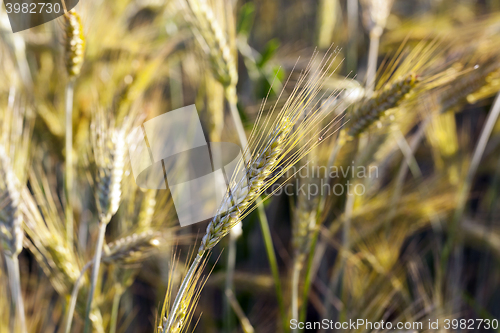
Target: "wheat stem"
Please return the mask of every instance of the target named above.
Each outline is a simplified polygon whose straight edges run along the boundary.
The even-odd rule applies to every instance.
[[[106,220],[99,223],[99,232],[94,260],[95,265],[94,263],[91,279],[90,289],[88,297],[87,305],[86,310],[84,330],[84,333],[88,332],[90,328],[90,314],[92,306],[92,303],[98,279],[100,263],[105,235],[107,224]]]
[[[441,259],[441,266],[444,270],[452,249],[456,241],[457,233],[460,222],[465,211],[467,199],[480,162],[486,147],[489,138],[500,114],[500,92],[496,98],[483,128],[478,142],[474,151],[472,159],[463,184],[460,189],[457,198],[457,202],[447,240],[443,248]]]
[[[119,306],[122,294],[123,294],[122,289],[119,283],[118,282],[117,286],[120,290],[116,292],[113,298],[112,313],[111,311],[110,328],[109,333],[116,333],[117,322]]]
[[[72,207],[73,199],[73,150],[72,144],[73,138],[72,117],[73,109],[74,81],[72,79],[67,83],[66,90],[65,117],[66,136],[65,134],[65,179],[66,201],[65,211],[66,223],[66,236],[68,244],[73,244],[73,211]]]
[[[291,308],[291,319],[299,320],[299,287],[300,273],[302,270],[304,258],[304,255],[299,255],[294,261],[292,272],[292,283],[291,287],[292,291]],[[298,332],[297,328],[292,330],[293,333]],[[306,302],[306,298],[302,301]]]
[[[265,212],[265,208],[262,204],[262,199],[258,198],[256,202],[257,208],[257,212],[259,216],[259,221],[268,260],[274,282],[276,295],[280,313],[281,315],[283,328],[286,329],[288,326],[286,320],[287,319],[283,296],[280,276],[278,264],[271,233],[267,216]]]
[[[238,234],[232,230],[237,230],[233,228],[229,235],[229,239],[228,252],[226,273],[225,290],[226,296],[229,291],[234,295],[232,292],[234,285],[234,274],[236,262],[236,243]],[[232,318],[230,310],[230,301],[228,297],[226,297],[224,303],[224,308],[225,318],[224,325],[225,323],[226,332],[229,332],[231,327],[232,322]]]
[[[312,282],[318,268],[317,265],[314,265],[315,252],[319,231],[317,228],[313,233],[311,243],[309,249],[309,254],[306,269],[302,299],[304,300],[301,307],[300,312],[299,320],[304,322],[305,318],[307,309],[307,300],[309,296],[309,293]],[[335,145],[329,157],[327,164],[327,170],[331,170],[335,163],[337,156],[344,144],[345,140],[338,140]],[[319,221],[322,217],[322,215],[326,205],[326,198],[324,195],[320,197],[316,214],[316,220]],[[329,182],[328,174],[327,173],[323,179],[324,184]]]
[[[66,316],[66,320],[65,333],[70,333],[73,318],[79,290],[80,290],[81,284],[85,275],[85,273],[88,269],[92,265],[94,261],[93,260],[89,262],[82,268],[80,275],[73,285],[72,293],[71,294],[67,312]]]
[[[170,330],[175,321],[176,315],[183,301],[184,295],[188,289],[188,287],[196,272],[201,262],[203,255],[203,251],[202,253],[198,253],[190,267],[179,288],[179,290],[173,303],[166,324],[164,325],[162,333],[170,332]]]
[[[367,89],[368,93],[373,93],[375,85],[375,80],[377,68],[377,63],[379,46],[380,38],[382,32],[382,28],[376,27],[370,32],[370,43],[369,48],[367,69],[366,80]]]
[[[233,309],[241,323],[242,329],[244,333],[254,333],[255,331],[249,320],[246,316],[243,310],[239,304],[233,292],[229,288],[225,293]]]
[[[357,61],[358,57],[357,53],[358,27],[358,0],[347,0],[347,21],[349,34],[349,38],[347,50],[347,69],[350,71],[355,71],[357,68]]]
[[[16,315],[15,317],[19,325],[20,332],[26,333],[26,327],[24,307],[21,290],[21,284],[19,268],[19,263],[17,255],[9,256],[5,256],[9,278],[9,282],[12,296],[16,311],[15,310]]]

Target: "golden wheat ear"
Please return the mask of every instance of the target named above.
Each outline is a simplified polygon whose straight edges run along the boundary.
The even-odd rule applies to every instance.
[[[76,78],[80,73],[84,61],[85,47],[85,39],[82,22],[80,16],[73,8],[72,10],[68,11],[63,15],[65,28],[64,42],[65,60],[65,65],[68,76],[72,79]]]

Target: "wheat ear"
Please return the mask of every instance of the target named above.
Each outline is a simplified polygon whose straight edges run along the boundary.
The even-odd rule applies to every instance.
[[[68,76],[72,79],[79,75],[84,61],[85,45],[85,37],[83,33],[83,26],[80,17],[76,11],[73,9],[64,14],[65,28],[65,38],[64,42],[65,56],[65,65]]]
[[[109,244],[102,258],[102,262],[109,263],[116,263],[122,265],[132,264],[137,263],[144,259],[152,250],[160,245],[159,234],[152,231],[149,231],[138,234],[134,234],[117,240]]]
[[[94,131],[93,134],[94,153],[97,166],[97,204],[99,216],[99,232],[96,247],[89,294],[87,304],[84,332],[88,332],[89,326],[89,317],[92,306],[93,297],[97,283],[100,264],[105,235],[106,228],[112,217],[118,210],[121,198],[121,183],[124,171],[125,145],[125,129],[119,130],[110,125],[108,129],[104,129],[104,119],[101,118],[99,123],[93,127]]]
[[[273,172],[279,161],[280,154],[282,153],[285,140],[292,129],[294,124],[291,118],[285,117],[277,126],[271,136],[272,138],[267,146],[258,158],[251,163],[248,172],[248,186],[234,194],[236,203],[225,212],[214,217],[207,227],[205,236],[203,238],[198,253],[202,254],[206,251],[212,249],[229,231],[240,219],[241,214],[251,205],[260,194],[264,185],[266,184],[266,180]]]
[[[416,86],[420,79],[416,74],[412,73],[398,80],[393,83],[388,85],[380,91],[376,92],[373,96],[363,102],[360,106],[356,108],[348,115],[349,121],[345,127],[345,132],[348,137],[356,137],[362,133],[376,121],[382,117],[385,113],[387,111],[398,106],[412,90]]]
[[[19,319],[19,330],[24,333],[26,332],[25,315],[21,289],[18,256],[22,249],[23,238],[22,223],[22,217],[20,211],[20,199],[19,186],[16,175],[13,172],[10,160],[3,146],[0,143],[0,242],[5,255],[9,277],[11,292],[17,315]]]
[[[450,83],[450,87],[440,96],[441,106],[442,112],[455,109],[467,101],[468,96],[478,91],[487,84],[487,80],[490,74],[499,69],[499,66],[497,62],[490,60],[471,72],[460,76]]]
[[[245,173],[241,179],[232,180],[231,184],[221,205],[215,216],[208,225],[195,259],[191,266],[182,283],[172,306],[162,332],[169,332],[174,324],[178,311],[182,308],[186,292],[196,281],[194,277],[204,254],[215,246],[233,227],[247,216],[256,206],[252,206],[263,192],[290,169],[296,162],[306,155],[326,138],[333,134],[332,130],[338,122],[337,116],[325,126],[323,122],[329,114],[323,110],[337,100],[333,97],[340,92],[336,91],[327,96],[319,94],[326,78],[330,75],[331,57],[325,56],[313,72],[312,68],[313,58],[299,79],[294,89],[284,105],[278,112],[278,117],[271,124],[268,117],[264,122],[265,128],[271,129],[268,135],[264,133],[259,134],[253,133],[246,149],[252,147],[254,152],[247,163],[240,163],[240,167],[244,166]],[[303,140],[306,134],[311,140]],[[308,76],[313,79],[307,81]],[[260,115],[257,124],[261,121]],[[300,141],[301,146],[296,148]]]
[[[67,296],[75,285],[83,282],[87,283],[79,268],[79,263],[72,246],[68,244],[64,236],[63,223],[60,219],[59,211],[50,190],[46,176],[31,174],[30,182],[34,195],[25,187],[21,194],[23,204],[22,208],[25,230],[29,238],[25,243],[49,279],[55,290],[63,297]],[[92,310],[92,321],[93,329],[99,333],[104,333],[101,313],[96,309]],[[74,300],[79,312],[84,319],[86,302],[75,298]],[[89,292],[85,288],[80,294],[85,295]]]
[[[192,286],[192,279],[198,271],[198,267],[202,260],[204,253],[214,247],[230,230],[235,225],[241,221],[243,214],[262,192],[266,182],[266,178],[269,177],[279,161],[280,154],[283,150],[284,140],[290,132],[293,127],[293,121],[286,116],[278,125],[271,136],[272,138],[260,156],[251,164],[248,170],[248,186],[240,189],[231,195],[237,203],[224,212],[220,213],[213,218],[207,227],[205,235],[202,240],[195,259],[183,280],[171,310],[171,312],[164,326],[163,333],[168,332],[174,332],[173,327],[178,327],[175,323],[178,319],[179,313],[184,312],[184,308],[186,308],[185,295]]]
[[[235,86],[238,79],[236,64],[230,48],[227,39],[212,10],[205,0],[185,0],[189,8],[190,15],[187,18],[199,40],[205,52],[208,54],[213,73],[217,80],[222,83],[225,87]]]
[[[65,66],[69,78],[65,92],[65,125],[66,129],[65,138],[65,180],[66,202],[65,212],[66,218],[66,230],[67,238],[69,243],[73,243],[73,218],[72,203],[74,195],[73,192],[73,184],[74,180],[73,171],[73,149],[72,145],[73,137],[73,130],[72,125],[74,84],[77,77],[80,73],[84,58],[85,46],[85,38],[83,32],[83,26],[80,17],[74,9],[67,12],[63,15],[65,23],[64,50],[65,52]]]
[[[218,22],[211,8],[205,0],[182,0],[181,5],[187,4],[188,9],[186,17],[191,26],[205,53],[208,55],[213,75],[224,87],[226,97],[229,103],[231,113],[238,135],[241,145],[245,146],[246,140],[245,131],[236,107],[237,101],[236,86],[238,79],[238,73],[235,58],[229,44],[225,33]]]

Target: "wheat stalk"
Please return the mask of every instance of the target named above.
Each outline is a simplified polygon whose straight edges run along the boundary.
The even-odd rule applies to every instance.
[[[94,155],[97,168],[96,185],[97,183],[96,195],[99,218],[99,232],[96,247],[90,287],[90,291],[88,297],[84,332],[88,332],[89,326],[89,316],[92,308],[92,304],[94,293],[97,283],[100,264],[106,228],[112,217],[118,210],[121,199],[121,184],[124,171],[125,145],[125,127],[121,129],[117,129],[111,124],[106,124],[102,116],[92,127]]]
[[[166,321],[161,332],[172,332],[179,311],[185,307],[186,293],[198,281],[194,278],[199,271],[198,267],[205,253],[210,250],[237,224],[255,208],[254,204],[259,196],[294,165],[301,158],[306,155],[321,142],[332,134],[332,130],[338,122],[337,118],[330,120],[326,126],[320,125],[328,114],[324,112],[325,104],[334,102],[335,98],[329,98],[340,92],[334,92],[327,96],[319,94],[325,79],[330,76],[331,56],[324,57],[317,68],[312,71],[314,56],[298,82],[293,91],[282,108],[278,113],[278,118],[271,123],[269,118],[264,121],[265,126],[270,126],[270,130],[267,135],[264,133],[252,135],[247,148],[253,147],[254,152],[247,163],[240,162],[240,168],[244,166],[245,174],[241,179],[233,179],[226,195],[215,216],[208,225],[195,259],[183,280]],[[306,135],[312,139],[303,140]],[[300,141],[301,145],[295,152]],[[326,102],[322,102],[324,96]],[[261,120],[260,115],[257,124]]]
[[[375,80],[377,68],[377,61],[380,38],[386,25],[389,14],[392,6],[393,0],[362,0],[361,3],[364,9],[363,13],[365,25],[369,33],[370,39],[366,78],[367,90],[372,93],[375,86]]]
[[[292,270],[291,287],[291,319],[299,319],[299,290],[300,274],[302,271],[306,257],[310,250],[314,235],[317,231],[318,227],[318,220],[316,212],[317,205],[319,204],[319,197],[310,198],[309,196],[303,193],[299,193],[297,200],[297,206],[294,215],[292,227],[292,246],[294,250]],[[311,179],[301,179],[302,181],[307,182],[311,181]]]
[[[69,242],[73,243],[73,218],[72,203],[74,195],[73,192],[73,184],[74,180],[73,171],[73,124],[72,120],[73,112],[73,106],[74,84],[77,77],[80,73],[84,58],[85,46],[85,38],[83,32],[83,26],[80,17],[74,9],[66,12],[63,16],[65,24],[64,49],[65,53],[65,65],[69,80],[66,86],[65,95],[65,125],[66,129],[65,142],[65,180],[66,200],[67,202],[65,210],[66,218],[66,228],[67,238]]]

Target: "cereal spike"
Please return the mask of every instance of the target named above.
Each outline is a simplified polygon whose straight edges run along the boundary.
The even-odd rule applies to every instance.
[[[412,90],[420,80],[416,74],[412,73],[387,86],[381,91],[377,92],[347,116],[349,120],[345,128],[346,132],[349,137],[356,137],[362,133],[377,120],[381,118],[387,110],[391,109],[398,106]]]
[[[73,8],[64,15],[66,25],[65,34],[66,32],[65,41],[65,63],[67,72],[70,78],[72,79],[79,75],[84,60],[85,46],[85,38],[83,34],[83,26],[80,17]]]
[[[97,190],[98,208],[101,221],[108,223],[111,218],[117,211],[121,200],[121,183],[124,171],[125,143],[124,132],[119,130],[111,129],[111,137],[106,139],[105,147],[97,146],[100,150],[99,155],[103,157],[98,163],[98,170],[97,179],[98,185]]]
[[[158,234],[150,231],[139,234],[134,234],[117,240],[109,244],[108,245],[108,249],[102,258],[102,261],[108,263],[131,264],[139,262],[146,257],[149,252],[160,244],[158,237]]]
[[[199,250],[199,255],[215,246],[241,218],[242,214],[260,194],[265,184],[265,180],[269,177],[279,161],[279,154],[283,151],[286,138],[290,133],[293,127],[293,121],[288,117],[284,117],[277,125],[270,137],[269,143],[264,150],[255,160],[251,162],[248,174],[248,187],[246,193],[243,198],[239,197],[236,192],[236,204],[231,207],[224,213],[218,215],[213,218],[207,227],[206,233],[202,240]]]
[[[205,0],[187,0],[190,9],[193,17],[189,19],[190,22],[205,42],[207,44],[212,71],[215,77],[220,83],[226,87],[234,87],[238,80],[238,76],[235,59],[228,44],[227,39],[222,29],[217,21],[213,12]]]

